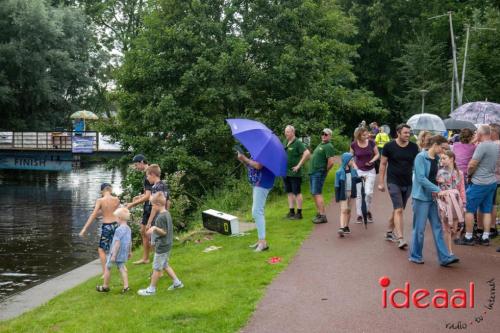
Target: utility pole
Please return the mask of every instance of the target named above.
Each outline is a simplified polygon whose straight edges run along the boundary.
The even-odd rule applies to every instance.
[[[458,106],[461,106],[460,85],[458,78],[458,69],[456,53],[456,48],[455,39],[452,20],[452,12],[450,11],[448,12],[451,38],[452,49],[453,61],[453,79],[455,82],[455,86],[457,94],[456,93],[457,101]]]
[[[425,95],[430,91],[423,89],[419,91],[422,95],[422,106],[421,113],[424,113],[425,105]]]

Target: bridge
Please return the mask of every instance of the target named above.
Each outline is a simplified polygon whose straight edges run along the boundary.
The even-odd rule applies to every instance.
[[[82,156],[90,156],[118,157],[127,152],[122,149],[119,143],[113,143],[110,137],[94,131],[84,131],[80,132],[64,131],[57,132],[53,131],[44,131],[40,132],[0,132],[0,169],[48,170],[59,171],[70,171],[75,164],[78,164]]]

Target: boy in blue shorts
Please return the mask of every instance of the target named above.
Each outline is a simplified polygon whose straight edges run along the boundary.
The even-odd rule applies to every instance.
[[[131,230],[127,224],[130,217],[130,214],[127,208],[122,208],[117,209],[114,213],[117,219],[119,225],[114,234],[113,239],[107,259],[104,275],[104,284],[96,287],[97,292],[109,292],[110,271],[113,264],[115,264],[121,273],[123,284],[122,294],[130,290],[128,283],[128,276],[127,269],[125,265],[127,261],[131,256]]]

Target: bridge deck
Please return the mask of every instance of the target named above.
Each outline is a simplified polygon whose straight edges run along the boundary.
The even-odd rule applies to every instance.
[[[123,150],[119,143],[112,143],[109,137],[97,132],[85,131],[87,132],[0,132],[0,150],[28,151],[64,151],[77,153],[82,152],[122,152]]]

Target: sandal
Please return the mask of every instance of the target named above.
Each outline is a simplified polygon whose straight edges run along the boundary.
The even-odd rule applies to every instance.
[[[125,287],[127,288],[123,288],[121,292],[123,294],[124,294],[130,291],[131,290],[130,287]]]
[[[103,285],[100,285],[96,286],[96,291],[101,292],[109,292],[110,290],[110,288],[108,287],[104,287]]]

